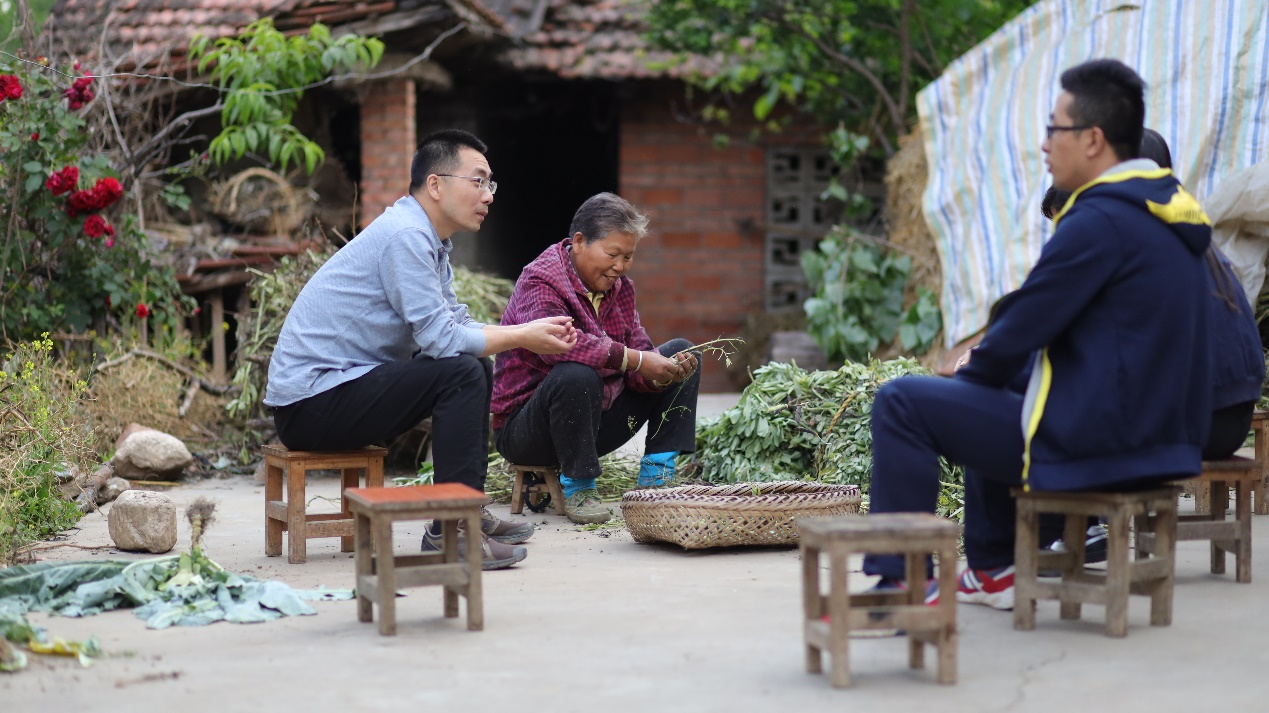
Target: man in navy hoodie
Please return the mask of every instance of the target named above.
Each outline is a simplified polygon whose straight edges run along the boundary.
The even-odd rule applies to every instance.
[[[1074,194],[1055,219],[1056,232],[1022,286],[1003,302],[968,365],[949,378],[906,376],[880,389],[872,410],[873,458],[871,513],[934,511],[939,487],[939,456],[967,467],[965,533],[968,567],[959,580],[958,600],[1011,610],[1013,603],[1014,518],[1008,489],[1019,485],[1040,490],[1108,490],[1128,488],[1198,474],[1211,412],[1211,384],[1206,329],[1206,267],[1202,256],[1210,241],[1210,220],[1169,171],[1137,157],[1144,121],[1144,83],[1134,71],[1114,59],[1088,61],[1065,71],[1042,148],[1055,186]],[[864,571],[882,576],[880,587],[895,586],[904,573],[900,557],[868,556]],[[1024,395],[1005,387],[1031,360],[1033,372]]]

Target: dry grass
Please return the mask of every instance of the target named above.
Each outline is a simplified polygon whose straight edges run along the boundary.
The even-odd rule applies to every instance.
[[[226,399],[199,390],[184,418],[179,415],[179,408],[186,395],[187,380],[184,375],[153,359],[133,358],[94,375],[89,387],[92,400],[88,405],[96,438],[94,446],[103,455],[114,450],[114,442],[128,423],[135,422],[170,434],[184,441],[209,441],[218,435],[226,418],[224,407]]]
[[[925,286],[937,296],[941,295],[942,281],[941,265],[934,237],[925,219],[922,209],[922,199],[928,182],[929,172],[923,141],[923,133],[918,125],[913,132],[899,139],[900,150],[888,161],[885,181],[887,190],[884,214],[889,233],[888,240],[904,253],[912,257],[912,272],[905,290],[905,304],[913,304],[918,288]],[[933,347],[920,359],[926,367],[939,363],[944,352],[942,336],[936,337]]]

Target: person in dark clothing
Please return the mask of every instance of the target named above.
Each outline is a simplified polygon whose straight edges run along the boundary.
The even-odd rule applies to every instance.
[[[997,317],[965,366],[951,378],[907,377],[890,382],[878,392],[872,411],[873,459],[870,512],[935,511],[941,456],[967,467],[965,538],[969,567],[960,578],[957,599],[1011,610],[1013,602],[1014,519],[1011,486],[1049,490],[1100,490],[1130,487],[1197,474],[1210,421],[1211,383],[1204,294],[1208,285],[1202,256],[1210,242],[1210,224],[1198,203],[1167,170],[1137,158],[1144,122],[1144,83],[1135,72],[1115,59],[1090,61],[1066,70],[1042,148],[1056,187],[1074,194],[1056,218],[1057,231],[1022,286],[999,306]],[[874,554],[865,559],[864,572],[882,576],[882,587],[904,576],[901,558]],[[1024,394],[1006,388],[1030,362],[1033,368]]]

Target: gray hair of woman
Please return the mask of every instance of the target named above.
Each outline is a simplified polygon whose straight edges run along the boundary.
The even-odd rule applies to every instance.
[[[575,213],[569,231],[570,236],[581,233],[587,245],[596,240],[600,240],[615,232],[631,233],[638,241],[647,234],[648,217],[640,212],[628,201],[613,193],[605,192],[593,196],[585,201]]]

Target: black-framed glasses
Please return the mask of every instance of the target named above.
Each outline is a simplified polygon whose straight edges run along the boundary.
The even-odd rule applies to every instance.
[[[1080,131],[1092,128],[1092,125],[1079,125],[1063,126],[1047,125],[1045,128],[1046,138],[1051,139],[1055,133],[1063,131]]]
[[[484,177],[472,176],[462,176],[450,174],[434,174],[440,177],[452,177],[470,180],[474,182],[479,191],[488,190],[492,195],[496,194],[497,186],[497,182]]]

